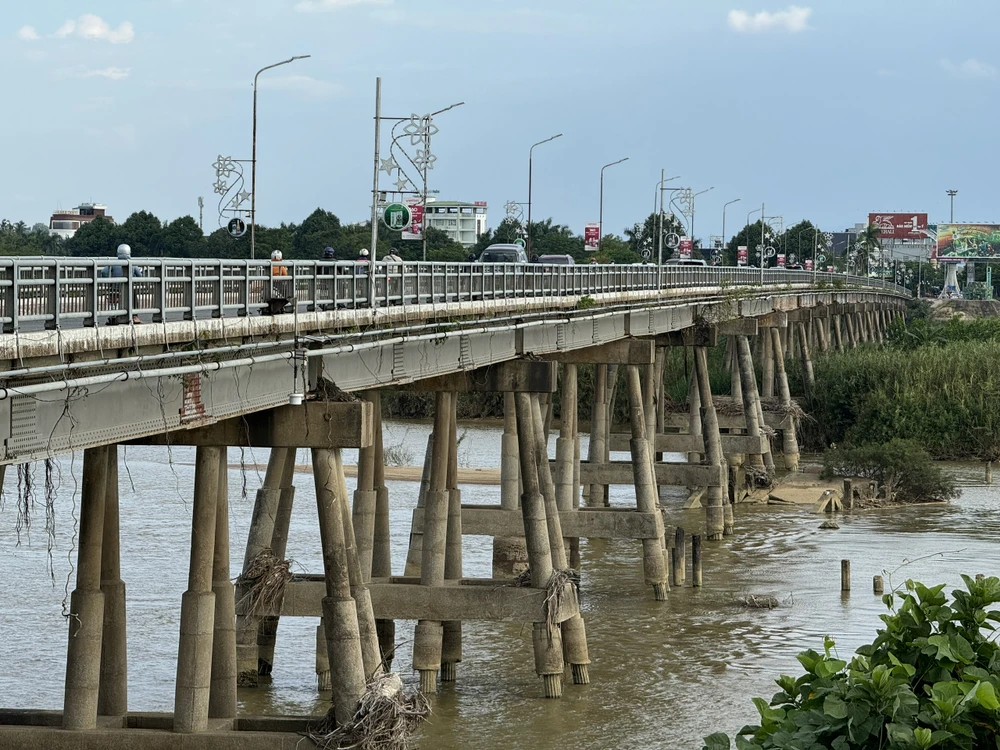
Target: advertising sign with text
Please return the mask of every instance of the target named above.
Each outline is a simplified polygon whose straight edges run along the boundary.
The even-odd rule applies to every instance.
[[[812,259],[806,259],[804,262],[804,270],[811,271],[814,269],[814,263]]]
[[[683,237],[680,239],[679,250],[679,258],[691,258],[693,246],[692,239],[688,237]]]
[[[596,252],[598,248],[600,236],[600,224],[596,223],[586,223],[584,235],[585,243],[585,250],[591,252]]]
[[[884,214],[870,213],[868,219],[869,225],[873,224],[879,227],[879,240],[918,240],[926,238],[926,231],[928,224],[928,217],[927,213],[907,214]]]
[[[937,228],[937,240],[936,259],[943,263],[957,263],[972,260],[995,260],[1000,257],[1000,225],[992,224],[940,224]]]
[[[777,267],[784,268],[786,265],[786,256],[783,252],[776,255],[777,259]]]
[[[409,225],[401,234],[401,239],[406,240],[422,240],[423,236],[423,216],[424,208],[417,198],[411,198],[406,202],[410,210],[411,217]]]
[[[747,265],[748,259],[748,246],[739,246],[737,252],[737,264],[741,266]]]

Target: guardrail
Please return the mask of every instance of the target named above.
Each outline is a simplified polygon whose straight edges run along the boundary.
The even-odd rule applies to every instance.
[[[309,261],[292,261],[274,264],[267,260],[175,259],[131,260],[0,257],[0,323],[7,334],[28,327],[61,328],[135,321],[142,322],[253,315],[366,307],[370,304],[369,284],[374,283],[375,307],[515,298],[578,296],[631,291],[718,286],[756,287],[801,284],[872,288],[908,293],[904,288],[876,279],[820,272],[726,267],[632,265],[574,265],[376,262],[373,271],[368,263]]]

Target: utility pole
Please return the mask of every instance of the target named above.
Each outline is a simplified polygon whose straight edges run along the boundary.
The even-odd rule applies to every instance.
[[[954,189],[945,190],[950,199],[950,223],[954,224],[954,199],[958,192],[959,191]]]
[[[198,196],[199,216],[199,228],[203,230],[203,215],[204,201],[203,197]]]

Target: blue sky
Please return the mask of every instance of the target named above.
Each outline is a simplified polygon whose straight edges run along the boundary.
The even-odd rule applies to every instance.
[[[696,230],[701,238],[721,231],[722,203],[740,197],[726,219],[730,236],[762,202],[788,225],[805,217],[838,231],[875,211],[930,212],[931,221],[947,220],[947,188],[957,188],[956,221],[1000,221],[993,184],[1000,105],[1000,55],[994,37],[1000,18],[997,0],[802,0],[796,5],[767,0],[99,0],[6,0],[0,28],[0,66],[5,72],[5,110],[0,120],[4,156],[0,172],[0,217],[45,222],[53,209],[91,200],[105,203],[119,221],[144,208],[167,220],[197,212],[197,196],[206,196],[206,232],[218,226],[212,187],[216,155],[250,158],[252,77],[261,66],[303,53],[313,57],[260,76],[257,215],[262,224],[299,221],[319,205],[350,221],[364,220],[370,204],[375,76],[383,76],[383,114],[407,116],[466,102],[439,118],[430,183],[446,199],[489,201],[491,226],[500,222],[506,200],[526,201],[528,147],[559,131],[565,136],[534,151],[534,218],[550,216],[581,234],[584,222],[597,220],[600,167],[625,156],[630,160],[606,171],[604,231],[617,231],[650,213],[661,168],[696,190],[715,189],[697,199]]]

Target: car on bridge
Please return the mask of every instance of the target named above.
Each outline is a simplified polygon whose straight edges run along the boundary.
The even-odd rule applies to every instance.
[[[691,266],[706,267],[707,263],[704,259],[685,258],[672,258],[665,261],[664,266]]]
[[[571,255],[565,254],[544,254],[539,256],[536,262],[540,264],[561,265],[575,265],[575,260]]]
[[[494,244],[487,247],[480,256],[477,262],[484,263],[527,263],[528,259],[524,248],[515,244]]]

